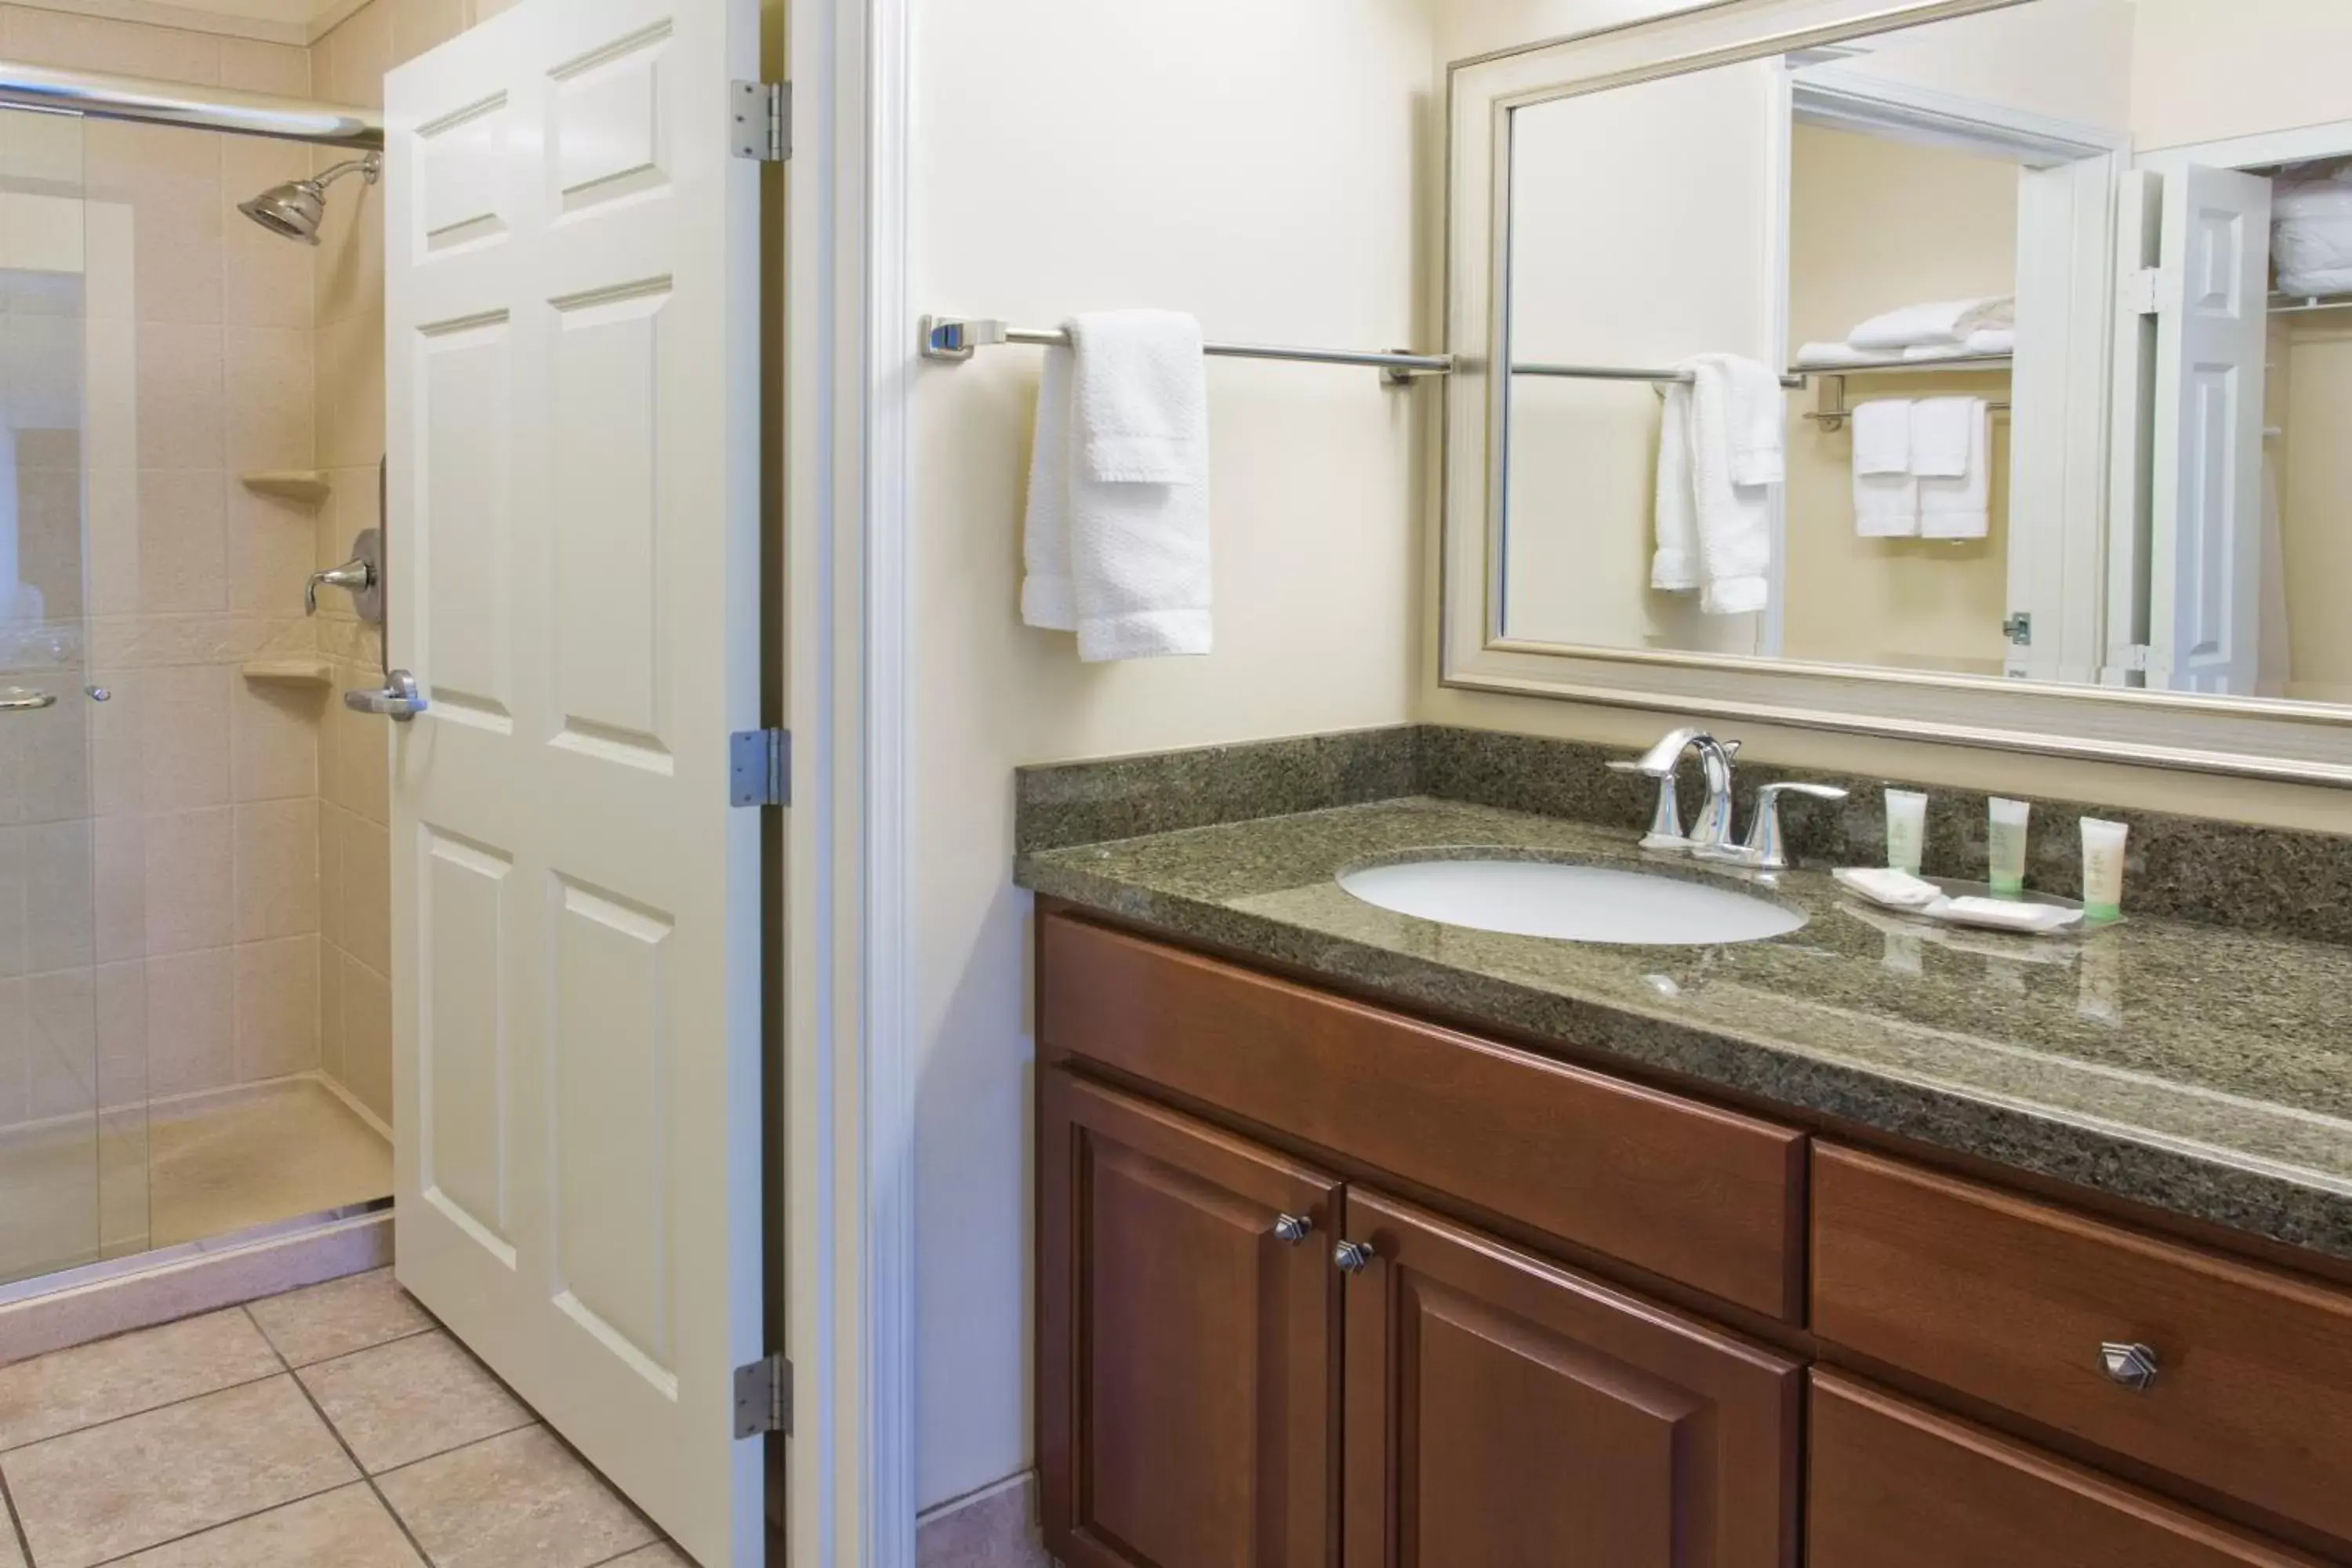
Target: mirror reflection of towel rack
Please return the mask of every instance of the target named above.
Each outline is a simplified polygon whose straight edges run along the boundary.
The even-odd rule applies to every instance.
[[[1815,367],[1809,374],[1821,388],[1818,407],[1802,415],[1805,419],[1819,424],[1826,433],[1843,429],[1853,412],[1846,398],[1848,376],[1895,374],[1971,374],[2009,372],[2013,366],[2013,355],[1976,355],[1874,364]],[[1989,401],[1987,409],[1993,414],[2008,414],[2012,406],[2008,401]]]

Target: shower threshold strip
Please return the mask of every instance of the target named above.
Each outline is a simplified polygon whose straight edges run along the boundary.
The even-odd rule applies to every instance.
[[[0,1309],[61,1293],[117,1281],[199,1259],[220,1258],[244,1249],[328,1229],[352,1220],[390,1211],[394,1200],[387,1196],[253,1226],[221,1236],[127,1255],[22,1279],[0,1287]]]

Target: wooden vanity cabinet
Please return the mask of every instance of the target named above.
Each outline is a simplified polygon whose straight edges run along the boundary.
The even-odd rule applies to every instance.
[[[2351,1560],[2352,1292],[1793,1129],[1052,912],[1040,928],[1038,1424],[1047,1549],[1070,1568],[2282,1568]],[[2116,1350],[2148,1357],[2147,1379],[2102,1359]],[[1698,1293],[1674,1308],[1649,1299],[1663,1280]],[[1685,1310],[1711,1297],[1745,1333]],[[2085,1464],[2105,1454],[2137,1486]],[[2061,1458],[2018,1434],[2078,1447]]]

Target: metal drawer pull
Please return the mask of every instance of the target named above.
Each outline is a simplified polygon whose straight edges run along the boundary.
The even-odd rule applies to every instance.
[[[1285,1214],[1278,1216],[1273,1227],[1273,1233],[1277,1239],[1286,1244],[1297,1245],[1305,1241],[1314,1228],[1311,1217]]]
[[[1370,1247],[1352,1241],[1343,1241],[1335,1247],[1334,1260],[1338,1268],[1344,1273],[1351,1276],[1360,1274],[1370,1266],[1375,1256]]]
[[[2101,1345],[2101,1365],[2108,1380],[2135,1392],[2145,1393],[2152,1387],[2158,1378],[2159,1367],[2156,1351],[2142,1343],[2108,1342]]]
[[[52,694],[29,690],[20,688],[9,688],[0,693],[0,712],[27,711],[44,710],[54,707],[58,700]]]

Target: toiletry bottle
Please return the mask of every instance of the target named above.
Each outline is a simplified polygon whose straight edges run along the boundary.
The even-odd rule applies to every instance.
[[[2082,820],[2084,904],[2086,920],[2095,923],[2119,920],[2127,830],[2126,824],[2085,817]]]
[[[1994,896],[2014,898],[2023,894],[2028,845],[2029,803],[1993,796],[1990,804],[1990,886]]]
[[[1924,793],[1890,788],[1885,791],[1887,854],[1886,864],[1890,868],[1918,876],[1923,863],[1927,797]]]

